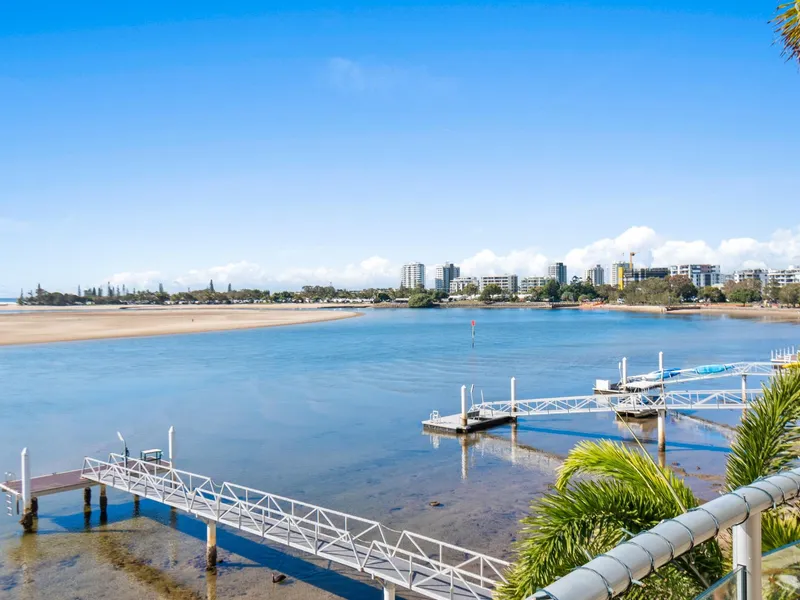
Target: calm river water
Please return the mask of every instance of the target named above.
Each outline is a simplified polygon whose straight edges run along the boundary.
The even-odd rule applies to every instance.
[[[28,446],[34,474],[78,468],[84,455],[101,456],[121,450],[115,431],[122,431],[134,455],[142,448],[166,447],[169,425],[177,430],[178,467],[380,520],[393,528],[406,528],[501,557],[510,557],[510,545],[530,500],[546,489],[561,458],[580,439],[632,440],[630,431],[607,414],[522,420],[517,429],[517,445],[511,453],[510,426],[474,437],[467,443],[422,434],[420,423],[434,408],[447,415],[459,411],[459,386],[474,383],[487,399],[506,399],[511,375],[517,376],[519,397],[589,394],[595,378],[617,379],[619,358],[628,355],[631,375],[655,369],[659,350],[664,350],[667,368],[740,360],[768,360],[770,349],[800,342],[800,328],[793,324],[711,316],[663,316],[594,311],[488,310],[375,310],[358,319],[291,327],[191,335],[0,348],[0,467],[19,473],[20,448]],[[100,525],[98,512],[83,514],[81,492],[41,498],[38,536],[22,536],[16,520],[0,515],[0,598],[376,598],[379,591],[346,569],[328,570],[326,563],[305,561],[228,532],[219,535],[223,566],[211,577],[203,572],[204,528],[193,519],[145,501],[136,517],[130,496],[110,491],[109,523]],[[695,416],[669,416],[667,459],[704,498],[715,495],[737,413],[709,411]],[[655,422],[632,424],[632,428],[655,453]],[[272,586],[269,570],[288,573],[289,585]],[[711,387],[738,389],[739,380],[717,380]],[[470,320],[477,320],[475,348],[470,347]]]

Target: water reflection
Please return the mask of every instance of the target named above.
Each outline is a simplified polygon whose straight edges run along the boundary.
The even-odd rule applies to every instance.
[[[563,462],[563,457],[545,451],[535,447],[518,442],[517,425],[513,423],[510,427],[510,438],[484,431],[475,432],[463,435],[446,432],[423,431],[423,435],[429,436],[431,445],[436,449],[440,448],[443,440],[457,440],[461,450],[461,476],[464,481],[468,478],[470,465],[474,463],[476,452],[480,457],[489,456],[503,460],[524,468],[542,473],[553,473]]]

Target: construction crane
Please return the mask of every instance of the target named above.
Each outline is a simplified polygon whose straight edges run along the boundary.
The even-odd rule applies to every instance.
[[[625,274],[624,263],[620,263],[620,266],[617,267],[617,281],[618,289],[623,291],[624,287],[624,280]],[[633,276],[633,270],[634,266],[633,259],[637,253],[632,251],[629,254],[629,262],[628,264],[631,276]]]

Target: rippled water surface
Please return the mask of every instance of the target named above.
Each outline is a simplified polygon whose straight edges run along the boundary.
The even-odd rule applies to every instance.
[[[140,448],[165,447],[168,426],[176,426],[178,467],[350,512],[505,557],[530,499],[545,490],[561,457],[580,439],[632,440],[631,430],[606,414],[520,420],[512,447],[510,426],[464,440],[422,434],[420,423],[434,408],[445,414],[459,411],[459,386],[474,383],[487,399],[506,399],[511,375],[517,376],[519,397],[589,394],[595,378],[617,379],[619,357],[628,355],[631,374],[656,369],[658,350],[664,350],[668,367],[768,358],[770,349],[800,342],[800,328],[792,324],[711,316],[659,316],[607,312],[451,309],[423,311],[375,310],[358,319],[290,327],[190,335],[0,348],[0,466],[19,473],[19,450],[29,447],[34,474],[78,468],[84,455],[102,456],[121,449],[115,433],[121,430],[135,456]],[[38,536],[21,536],[15,519],[0,516],[0,597],[21,598],[375,598],[377,591],[345,569],[327,570],[327,564],[308,562],[231,533],[220,533],[219,544],[225,561],[215,576],[203,573],[204,530],[200,522],[144,501],[135,517],[131,497],[111,491],[108,523],[100,525],[98,512],[83,514],[81,492],[41,498]],[[701,414],[669,417],[667,460],[704,498],[715,495],[736,413],[709,411]],[[630,427],[654,451],[655,422],[643,420]],[[270,569],[290,574],[289,585],[271,586]],[[739,380],[717,380],[704,387],[738,389]],[[471,347],[469,322],[477,320],[476,345]]]

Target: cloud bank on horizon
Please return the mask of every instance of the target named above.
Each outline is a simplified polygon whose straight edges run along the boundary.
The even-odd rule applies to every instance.
[[[559,260],[567,265],[570,275],[582,275],[584,270],[597,264],[607,267],[613,262],[627,261],[628,252],[636,252],[635,264],[646,266],[697,263],[720,264],[724,272],[745,268],[782,268],[800,264],[800,225],[794,229],[778,229],[767,242],[749,238],[734,238],[723,240],[715,247],[703,240],[687,241],[666,239],[648,226],[633,226],[614,238],[603,238],[582,247],[573,248],[563,256],[550,256],[535,248],[513,250],[505,254],[498,254],[487,248],[456,263],[461,266],[462,276],[474,276],[515,273],[520,276],[545,275],[549,264]],[[344,266],[293,267],[274,272],[255,262],[244,260],[223,265],[191,270],[177,275],[154,270],[116,273],[106,279],[113,285],[139,289],[154,289],[162,282],[170,290],[205,287],[212,278],[219,290],[231,283],[236,287],[275,287],[283,289],[296,289],[305,285],[333,285],[339,288],[391,287],[398,286],[401,264],[376,255]],[[435,262],[426,263],[428,279],[433,280]]]

